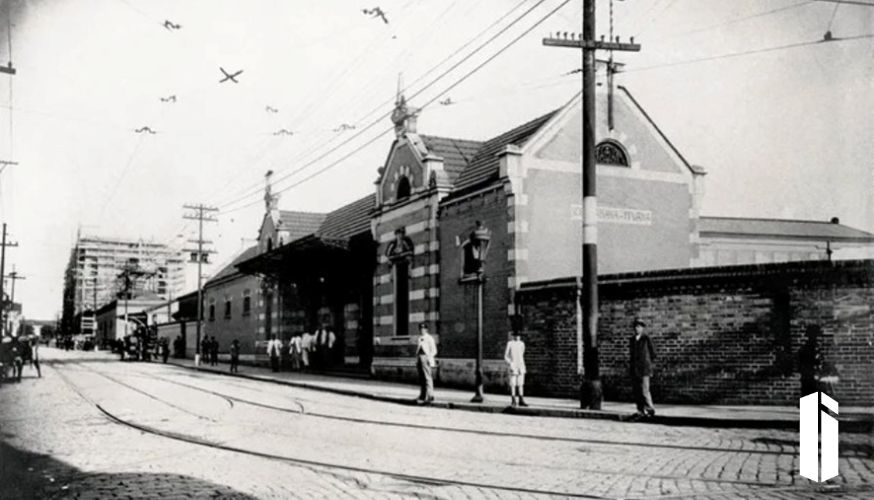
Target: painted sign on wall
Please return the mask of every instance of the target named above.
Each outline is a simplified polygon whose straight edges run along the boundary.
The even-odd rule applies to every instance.
[[[653,221],[652,212],[648,210],[642,210],[612,207],[602,206],[597,207],[597,221],[601,223],[651,226]],[[583,211],[581,204],[573,204],[571,207],[571,220],[582,220]]]

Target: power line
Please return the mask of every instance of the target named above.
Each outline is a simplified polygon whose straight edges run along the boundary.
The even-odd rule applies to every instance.
[[[527,16],[547,0],[538,0],[536,4],[528,9],[510,23],[488,39],[463,58],[455,63],[409,97],[411,99],[416,97],[437,83],[447,75],[479,52],[489,44]],[[391,109],[383,114],[335,147],[323,153],[305,164],[278,178],[277,182],[288,178],[319,161],[363,134],[380,122],[391,115]],[[239,202],[259,193],[261,191],[253,191],[223,205],[229,206]],[[509,45],[504,47],[496,54],[485,60],[489,62],[520,38],[516,37]],[[551,12],[556,11],[567,4],[570,0],[566,0]],[[545,21],[548,16],[537,23]],[[481,63],[475,70],[483,66]],[[527,34],[531,28],[523,34]]]
[[[652,41],[658,41],[676,38],[693,34],[704,32],[754,19],[764,17],[805,6],[812,4],[815,0],[806,0],[806,1],[772,9],[718,23],[703,27],[666,35],[655,39]]]
[[[423,109],[465,81],[494,59],[513,46],[517,42],[544,22],[560,9],[572,0],[565,0],[527,29],[517,36],[488,58],[482,62],[445,89],[434,96],[423,104],[420,109]],[[387,129],[360,147],[329,164],[321,169],[298,181],[291,185],[277,191],[277,194],[284,192],[298,186],[335,166],[339,163],[370,144],[374,142],[391,131],[393,127]],[[222,213],[228,213],[246,208],[256,203],[260,202],[260,200],[259,199],[231,210],[223,210]]]
[[[849,41],[874,38],[874,33],[844,37],[835,37],[827,40],[823,39],[795,43],[777,46],[723,54],[667,63],[621,70],[620,73],[632,73],[664,68],[718,60],[779,51],[802,47],[829,43]]]
[[[412,87],[471,45],[483,35],[519,9],[527,0],[522,0],[488,26],[455,50],[420,76],[403,90],[407,90]],[[547,0],[540,0],[494,35],[484,42],[470,53],[424,87],[409,97],[413,98],[431,86],[444,76],[465,62],[539,6]],[[389,111],[379,117],[367,126],[332,149],[329,153],[347,144],[390,115],[391,111]],[[309,150],[288,162],[293,164],[307,157],[311,154],[329,145],[339,137],[335,135],[325,142]],[[233,204],[256,193],[260,188],[259,184],[251,185],[239,191],[246,193],[231,201],[223,204],[225,206]],[[387,105],[392,104],[393,98],[381,103],[362,116],[355,124],[360,123]],[[288,174],[282,176],[276,181],[281,181],[293,175],[304,168],[322,159],[326,155],[322,155]]]

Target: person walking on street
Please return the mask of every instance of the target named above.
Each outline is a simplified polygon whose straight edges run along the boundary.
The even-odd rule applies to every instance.
[[[525,346],[520,332],[515,332],[512,338],[507,344],[505,350],[504,359],[508,363],[509,375],[509,381],[511,397],[511,406],[517,406],[517,396],[518,398],[518,406],[528,407],[524,400],[524,382],[526,370],[524,358]]]
[[[230,357],[230,373],[238,373],[240,346],[238,339],[234,339],[231,344],[229,349]]]
[[[419,328],[420,334],[416,354],[416,362],[419,379],[420,389],[420,394],[417,402],[421,404],[428,404],[434,400],[433,391],[433,381],[432,370],[436,365],[435,358],[437,354],[436,344],[433,337],[431,336],[425,323],[420,323]]]
[[[630,373],[632,381],[633,396],[640,416],[650,417],[656,414],[650,392],[650,380],[653,373],[653,364],[656,358],[655,350],[651,339],[644,331],[646,324],[637,317],[633,322],[634,334],[630,339]]]
[[[267,345],[267,351],[270,361],[271,368],[273,372],[279,372],[279,365],[281,350],[281,342],[277,339],[275,335],[271,335]]]

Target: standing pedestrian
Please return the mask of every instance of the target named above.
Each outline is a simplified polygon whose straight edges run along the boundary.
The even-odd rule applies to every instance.
[[[210,352],[210,356],[211,366],[216,366],[218,363],[219,343],[214,335],[211,339]]]
[[[630,355],[630,374],[632,381],[633,396],[640,416],[655,416],[655,411],[650,391],[650,380],[653,373],[653,364],[656,358],[655,350],[651,339],[644,331],[646,325],[641,319],[637,318],[633,321],[634,334],[629,341]]]
[[[271,368],[273,372],[279,372],[279,365],[281,350],[281,342],[277,340],[275,335],[271,335],[267,345],[267,351],[270,361]]]
[[[289,346],[288,351],[291,364],[291,369],[294,371],[300,371],[301,365],[302,342],[300,333],[295,333],[289,341]]]
[[[167,364],[170,353],[170,347],[168,338],[165,337],[161,339],[161,346],[160,344],[163,364]]]
[[[301,338],[301,353],[302,371],[309,371],[311,355],[313,348],[314,340],[314,336],[308,332],[304,332]]]
[[[30,338],[31,348],[31,355],[32,365],[36,370],[39,378],[41,378],[41,371],[39,361],[39,338],[35,335]]]
[[[208,336],[204,336],[201,340],[200,352],[201,358],[201,363],[208,363],[210,354],[210,349],[211,345],[210,340]]]
[[[316,347],[319,369],[326,371],[330,369],[332,361],[333,347],[337,338],[327,323],[323,323],[321,328],[316,332]]]
[[[425,323],[419,323],[419,330],[420,334],[416,354],[416,362],[419,379],[420,389],[420,394],[417,402],[423,404],[428,404],[434,400],[433,391],[433,381],[432,370],[436,365],[435,358],[437,353],[436,344]]]
[[[240,346],[238,339],[234,339],[231,344],[229,352],[230,354],[230,373],[238,373]]]
[[[511,398],[511,406],[517,406],[517,396],[518,398],[518,406],[526,407],[528,406],[524,400],[524,383],[526,368],[524,359],[525,345],[522,339],[520,332],[515,332],[510,340],[507,344],[505,350],[504,358],[508,365],[509,375],[509,382]]]
[[[20,382],[22,377],[23,363],[23,349],[19,337],[12,337],[11,348],[10,350],[16,381]]]
[[[0,340],[0,380],[5,380],[8,376],[8,372],[13,362],[11,348],[12,338],[9,336],[3,336]]]

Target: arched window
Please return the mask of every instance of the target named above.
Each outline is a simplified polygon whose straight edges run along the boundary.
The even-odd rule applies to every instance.
[[[628,157],[623,147],[617,142],[610,140],[605,140],[596,145],[595,150],[595,160],[597,164],[611,165],[616,166],[623,166],[628,167],[629,165]]]
[[[406,198],[410,196],[411,192],[411,185],[408,176],[403,176],[398,180],[396,196],[396,200],[401,200]]]
[[[267,251],[271,251],[273,248],[273,242],[272,238],[268,237],[267,244]]]

